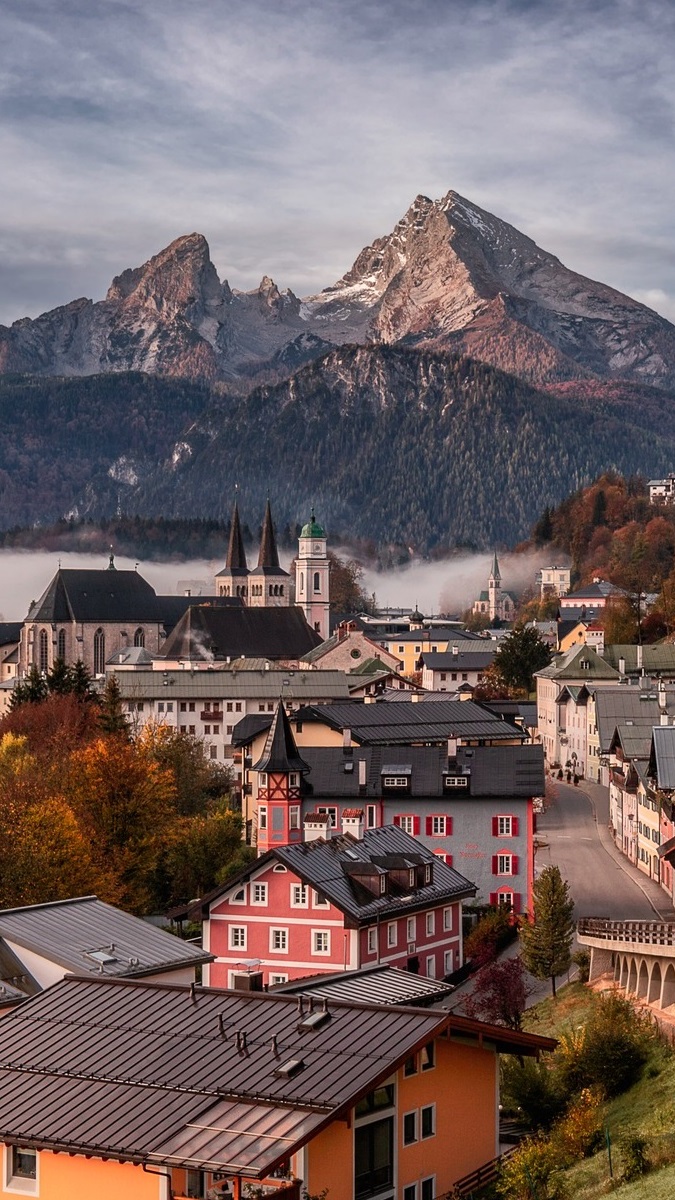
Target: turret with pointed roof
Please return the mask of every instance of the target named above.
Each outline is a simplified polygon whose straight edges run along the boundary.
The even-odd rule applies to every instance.
[[[289,574],[280,566],[269,498],[268,498],[265,511],[257,567],[250,572],[249,596],[248,603],[253,607],[287,607],[290,603]]]
[[[258,817],[256,840],[260,854],[270,848],[272,841],[276,844],[287,844],[303,840],[300,825],[300,777],[309,771],[309,766],[300,756],[282,699],[279,702],[261,756],[252,769],[258,773],[257,813]]]
[[[492,579],[501,582],[501,577],[496,550],[494,553],[492,567],[490,575],[490,579]]]
[[[216,575],[215,580],[216,593],[221,596],[238,596],[245,599],[248,592],[247,581],[249,574],[242,534],[237,501],[235,497],[232,515],[226,563],[224,568]]]

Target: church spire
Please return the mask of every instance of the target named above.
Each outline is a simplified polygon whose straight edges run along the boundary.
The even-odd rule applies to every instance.
[[[235,497],[232,516],[226,564],[226,569],[233,572],[248,571],[240,522],[237,501]]]
[[[497,580],[501,580],[501,576],[498,561],[496,550],[494,553],[491,574],[490,578]]]
[[[265,511],[258,562],[258,568],[271,568],[280,571],[280,565],[272,519],[270,502],[268,497]]]

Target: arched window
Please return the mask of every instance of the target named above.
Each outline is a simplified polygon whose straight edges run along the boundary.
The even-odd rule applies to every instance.
[[[61,629],[58,634],[58,658],[65,661],[66,653],[66,634],[64,629]]]
[[[41,672],[46,673],[49,667],[48,642],[48,636],[47,631],[43,629],[40,631],[39,638],[39,668]]]
[[[284,585],[282,584],[283,585],[279,585],[279,595],[283,597],[284,593]]]
[[[94,635],[93,655],[94,671],[94,675],[99,675],[104,674],[105,668],[105,635],[103,630],[99,627]]]
[[[269,585],[269,596],[273,596],[273,585]]]
[[[313,587],[314,592],[321,592],[321,581],[319,572],[314,572]]]
[[[134,636],[134,647],[145,647],[145,633],[144,628],[140,627],[135,630]]]

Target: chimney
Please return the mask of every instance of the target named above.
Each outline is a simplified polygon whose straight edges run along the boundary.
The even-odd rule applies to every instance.
[[[625,676],[626,666],[626,662],[625,657],[621,656],[618,661],[618,667],[619,673],[621,677]]]
[[[447,741],[447,745],[448,759],[456,759],[457,755],[457,737],[448,737]]]
[[[643,648],[641,644],[638,644],[636,648],[636,662],[637,670],[641,672],[643,671]]]
[[[313,812],[306,815],[304,819],[304,842],[310,842],[316,840],[324,839],[329,840],[331,836],[331,820],[328,813]]]
[[[358,759],[358,776],[359,790],[365,791],[367,780],[367,764],[365,759]]]
[[[351,729],[347,727],[343,729],[342,739],[343,751],[344,754],[348,754],[352,751],[351,742]]]
[[[458,656],[459,652],[458,645],[453,643],[452,648],[452,655],[454,656]]]
[[[666,711],[660,711],[660,725],[664,726],[668,726],[668,715]]]
[[[362,840],[364,831],[364,813],[362,809],[344,809],[342,816],[342,834],[351,834],[356,840]]]
[[[410,697],[412,703],[418,703],[422,698],[422,693],[417,692],[413,692]]]
[[[659,684],[658,693],[658,700],[660,711],[665,712],[667,705],[667,695],[664,683],[662,680]]]

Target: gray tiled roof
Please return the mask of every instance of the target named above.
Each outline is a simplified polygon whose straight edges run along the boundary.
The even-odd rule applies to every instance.
[[[492,650],[477,652],[473,651],[466,653],[463,650],[456,654],[450,652],[426,653],[421,656],[426,667],[436,671],[481,670],[491,665],[497,652],[497,644]]]
[[[223,660],[243,657],[258,656],[270,659],[302,660],[310,650],[321,642],[321,638],[308,624],[302,610],[296,606],[276,608],[227,607],[201,605],[190,607],[178,623],[162,648],[162,657],[168,659]]]
[[[625,725],[628,721],[648,727],[658,724],[660,720],[660,709],[655,688],[648,691],[634,687],[599,688],[594,692],[596,719],[601,752],[605,754],[609,752],[612,737],[618,724]],[[667,711],[672,714],[675,710],[675,693],[669,689],[667,693]]]
[[[653,730],[653,748],[649,764],[649,772],[652,778],[656,778],[658,787],[666,791],[675,791],[675,726],[669,726],[656,726]]]
[[[636,673],[641,669],[638,665],[638,654],[641,648],[642,660],[642,666],[646,674],[657,674],[661,672],[675,672],[675,644],[671,643],[646,644],[640,648],[635,645],[610,645],[605,648],[605,660],[618,670],[619,659],[623,658],[625,662],[625,669],[627,673]]]
[[[62,901],[0,911],[0,937],[15,945],[51,960],[70,971],[100,973],[110,976],[139,976],[176,968],[181,965],[191,967],[211,960],[213,956],[183,940],[149,923],[90,896]],[[89,953],[113,945],[110,956],[114,961],[100,964]]]
[[[116,675],[123,699],[243,699],[278,700],[282,694],[285,701],[348,699],[348,678],[343,672],[335,670],[319,671],[281,670],[273,667],[269,670],[230,670],[220,664],[213,670],[201,670],[193,672],[178,669],[121,671]]]
[[[618,680],[618,671],[591,647],[582,644],[574,646],[563,654],[556,656],[551,664],[535,673],[536,677],[583,682],[601,679],[610,680]],[[586,668],[582,663],[589,663]]]

